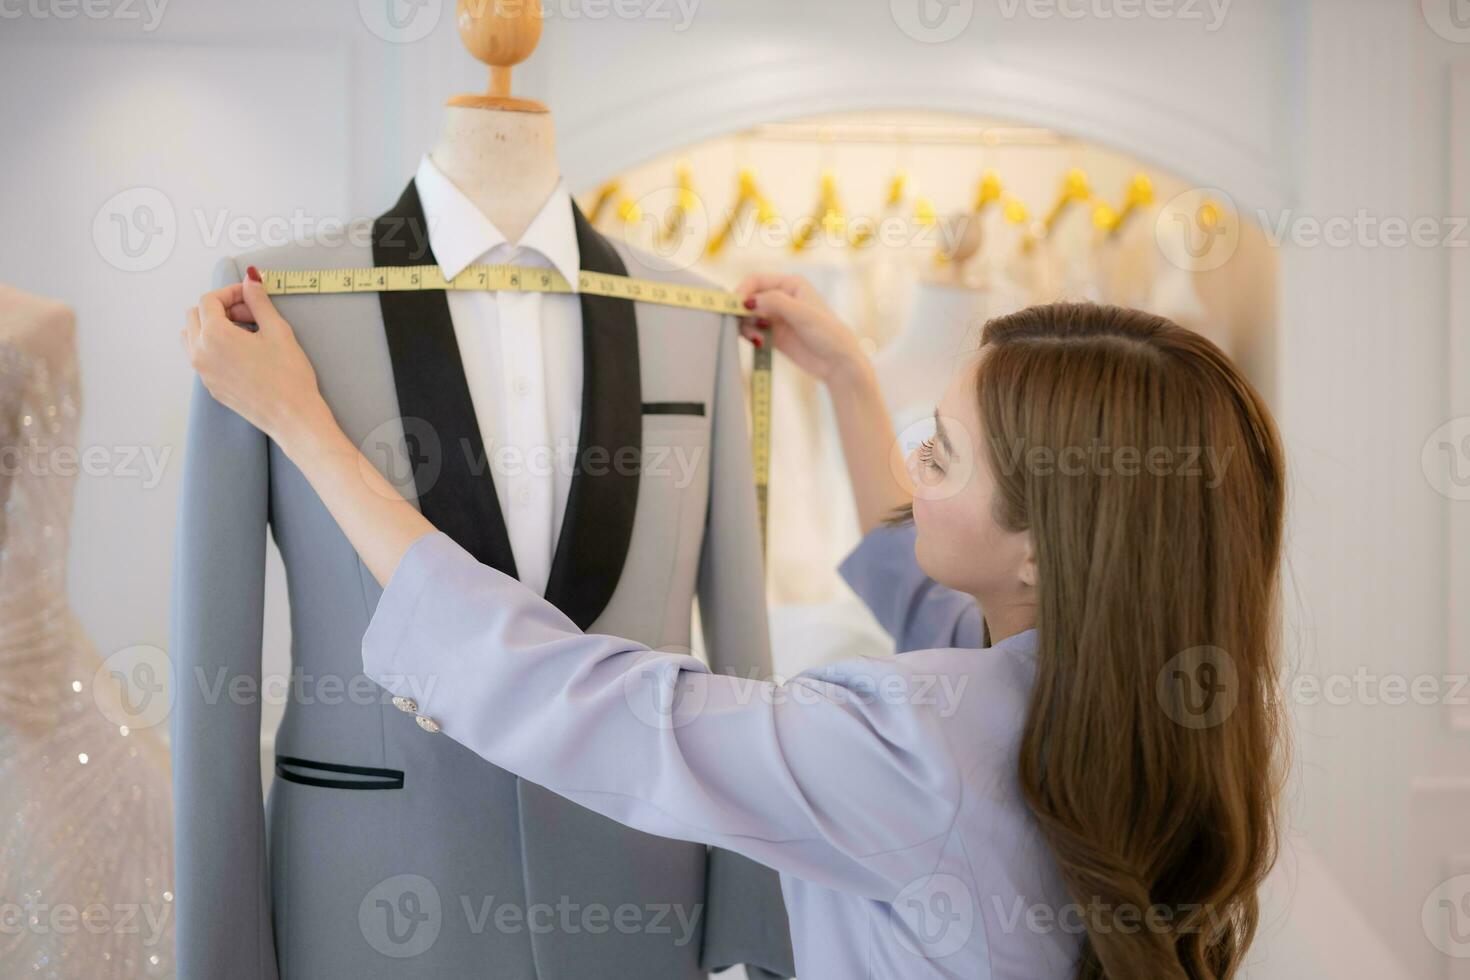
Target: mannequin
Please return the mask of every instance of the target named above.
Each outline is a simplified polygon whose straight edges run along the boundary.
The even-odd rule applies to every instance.
[[[258,699],[213,697],[199,684],[180,684],[173,714],[179,980],[384,980],[405,975],[694,980],[741,963],[755,979],[794,972],[780,881],[772,871],[729,851],[638,833],[492,765],[450,740],[414,701],[371,688],[361,697],[322,696],[294,683],[273,743],[275,772],[264,795],[258,773],[262,730]],[[690,648],[694,600],[711,667],[736,676],[770,676],[769,633],[736,324],[727,316],[603,297],[425,291],[278,298],[339,424],[428,519],[486,565],[538,582],[548,599],[584,630],[633,637],[653,648]],[[261,690],[266,540],[274,541],[287,574],[292,676],[358,685],[362,640],[383,591],[279,446],[196,384],[192,397],[175,560],[170,654],[179,676],[221,678]],[[490,91],[452,98],[427,163],[374,225],[370,242],[284,245],[220,259],[214,286],[238,283],[248,270],[466,264],[491,236],[475,220],[482,214],[502,237],[489,261],[555,262],[570,278],[582,271],[705,286],[594,230],[561,186],[551,114],[541,104],[510,96],[510,69],[533,52],[542,27],[538,4],[460,0],[458,26],[467,49],[490,67]],[[700,931],[642,930],[495,927],[506,908],[524,922],[569,903],[575,908],[678,908]],[[584,464],[525,476],[500,449],[560,445],[566,427]],[[451,208],[459,228],[422,250],[423,237],[399,232]],[[603,461],[632,449],[641,467]],[[487,433],[475,395],[492,398]]]
[[[41,357],[54,367],[58,369],[75,343],[75,318],[71,310],[59,302],[26,293],[11,286],[0,284],[0,343],[17,347],[27,352]]]
[[[173,976],[173,871],[167,754],[145,700],[133,701],[135,674],[114,658],[106,666],[68,604],[66,574],[76,470],[57,463],[76,451],[82,402],[74,314],[66,305],[0,284],[0,503],[0,747],[0,894],[24,915],[46,923],[50,909],[135,906],[138,929],[24,929],[0,943],[0,976],[51,975],[60,967],[69,975],[111,980]],[[120,685],[86,683],[99,675],[119,680]]]
[[[560,179],[555,147],[555,132],[552,116],[547,112],[488,109],[451,105],[447,108],[441,133],[429,153],[432,160],[457,187],[513,242],[520,239]]]
[[[532,54],[540,40],[543,19],[539,0],[527,0],[510,11],[475,0],[459,0],[457,21],[462,41],[474,56],[491,67],[491,83],[487,93],[458,95],[450,100],[440,135],[429,156],[443,172],[510,241],[519,241],[561,177],[555,154],[555,133],[552,117],[545,104],[510,96],[511,68]]]

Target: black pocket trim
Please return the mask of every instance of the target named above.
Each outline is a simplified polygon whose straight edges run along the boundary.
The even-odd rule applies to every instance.
[[[276,758],[275,771],[276,775],[286,781],[317,787],[354,790],[386,790],[403,788],[405,773],[400,770],[373,768],[311,761],[298,758],[282,756]],[[287,767],[311,769],[346,775],[376,777],[380,781],[330,779],[306,775],[290,771]]]
[[[704,402],[643,402],[642,407],[642,413],[646,415],[691,415],[704,416],[706,412],[706,406]]]

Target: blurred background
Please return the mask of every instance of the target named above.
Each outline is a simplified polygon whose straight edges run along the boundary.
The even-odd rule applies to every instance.
[[[1447,0],[546,0],[541,48],[516,74],[516,92],[551,106],[565,179],[597,226],[728,286],[752,270],[794,270],[812,278],[879,362],[890,409],[906,425],[932,410],[932,377],[988,316],[1052,297],[1091,299],[1152,308],[1212,337],[1235,356],[1273,405],[1287,440],[1292,481],[1285,613],[1295,733],[1289,838],[1271,889],[1251,976],[1470,978],[1470,259],[1470,2]],[[434,139],[449,95],[484,89],[484,68],[463,50],[448,0],[336,0],[332,3],[0,0],[0,282],[63,302],[75,310],[83,395],[78,443],[99,462],[78,480],[69,547],[67,595],[100,656],[167,647],[170,569],[190,371],[176,334],[219,257],[325,232],[387,210]],[[777,358],[770,583],[778,668],[787,675],[864,643],[880,654],[888,643],[832,570],[857,539],[828,405]],[[289,672],[289,619],[278,559],[271,557],[266,670]]]

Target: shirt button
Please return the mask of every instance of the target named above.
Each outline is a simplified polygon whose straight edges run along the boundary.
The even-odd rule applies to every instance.
[[[420,715],[415,719],[419,727],[426,732],[433,734],[440,732],[440,726],[431,718]]]
[[[529,502],[531,495],[529,486],[521,485],[516,492],[516,501],[523,504]]]
[[[392,697],[392,704],[401,711],[407,713],[416,714],[419,709],[418,705],[413,699],[399,696]]]
[[[530,385],[528,379],[524,376],[519,376],[514,380],[513,389],[516,395],[524,397],[530,392]]]

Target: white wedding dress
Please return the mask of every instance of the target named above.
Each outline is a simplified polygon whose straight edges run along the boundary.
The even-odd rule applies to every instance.
[[[45,356],[7,340],[0,340],[0,623],[0,977],[66,980],[123,980],[173,976],[173,921],[171,811],[167,755],[155,728],[128,726],[129,709],[68,605],[66,591],[68,532],[79,459],[76,442],[81,392],[69,312],[63,322],[42,324],[65,332],[47,335],[57,350]],[[32,299],[0,286],[0,315]],[[47,304],[43,309],[54,319],[61,308]]]

